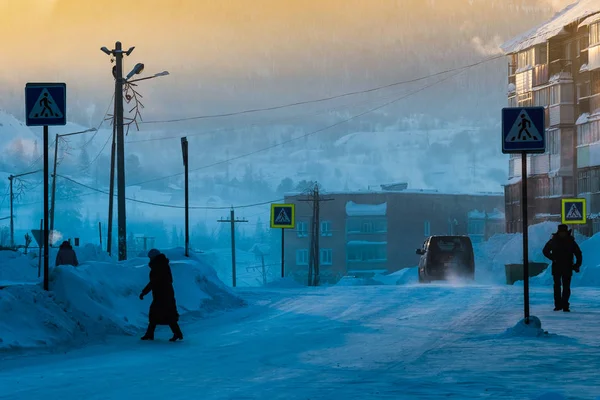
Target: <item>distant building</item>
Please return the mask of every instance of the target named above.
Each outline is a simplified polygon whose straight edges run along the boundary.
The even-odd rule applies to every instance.
[[[529,188],[528,192],[529,224],[544,221],[560,221],[561,199],[575,196],[587,199],[591,223],[581,229],[581,233],[592,234],[600,231],[600,165],[600,0],[581,0],[558,13],[549,21],[505,43],[502,48],[510,58],[508,72],[508,106],[513,107],[544,106],[546,111],[547,152],[543,154],[528,156]],[[506,228],[508,232],[522,231],[520,202],[521,198],[521,156],[512,154],[509,163],[509,180],[505,187]]]
[[[334,200],[320,203],[320,238],[320,274],[322,283],[334,283],[347,274],[364,276],[395,271],[416,265],[419,259],[415,252],[423,243],[426,237],[432,235],[472,235],[475,241],[481,241],[495,233],[504,232],[504,198],[502,193],[450,194],[435,191],[409,190],[401,184],[396,186],[384,185],[392,190],[357,192],[342,192],[328,193],[323,196]],[[286,272],[306,284],[310,253],[310,237],[312,213],[312,203],[301,201],[307,197],[301,194],[285,195],[285,202],[296,204],[296,230],[285,230]]]

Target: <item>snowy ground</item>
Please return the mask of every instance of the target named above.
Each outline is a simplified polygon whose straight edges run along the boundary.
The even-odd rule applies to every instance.
[[[377,398],[402,399],[435,399],[449,397],[461,399],[491,398],[528,399],[552,392],[561,393],[570,399],[593,399],[600,395],[600,346],[596,338],[600,327],[600,289],[579,288],[574,291],[572,314],[552,312],[551,292],[546,289],[534,289],[532,296],[532,313],[540,317],[549,334],[542,337],[520,337],[506,333],[522,316],[522,288],[503,286],[405,285],[357,287],[238,289],[238,293],[249,302],[250,306],[203,320],[183,319],[185,341],[176,344],[165,342],[170,333],[160,330],[161,339],[150,344],[131,337],[114,336],[104,343],[59,354],[31,356],[4,355],[0,367],[0,399],[52,398],[69,399],[165,398],[174,399],[354,399]]]

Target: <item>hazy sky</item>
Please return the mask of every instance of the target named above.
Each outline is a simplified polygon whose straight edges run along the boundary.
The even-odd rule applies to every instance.
[[[136,46],[135,52],[126,60],[126,72],[137,62],[145,62],[147,74],[168,70],[173,75],[142,83],[147,114],[172,115],[171,110],[165,110],[165,102],[176,111],[188,113],[200,108],[205,112],[232,110],[261,104],[274,104],[374,86],[413,76],[402,69],[398,63],[403,57],[403,44],[421,37],[403,26],[427,20],[429,11],[423,4],[435,4],[436,12],[443,14],[452,2],[444,0],[97,0],[0,0],[2,59],[0,63],[0,80],[8,85],[10,104],[21,104],[24,84],[29,81],[66,81],[69,88],[69,105],[84,109],[89,108],[90,115],[102,114],[109,100],[113,83],[109,58],[98,49],[103,45],[113,49],[115,40],[120,40],[125,48]],[[498,38],[489,43],[491,32],[478,47],[492,53]],[[536,0],[560,8],[570,0]],[[439,71],[440,65],[431,65],[425,73]],[[480,21],[473,21],[478,29],[486,29]],[[474,52],[474,58],[483,56]]]

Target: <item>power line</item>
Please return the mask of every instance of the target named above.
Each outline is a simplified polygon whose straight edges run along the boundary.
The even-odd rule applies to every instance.
[[[189,209],[210,210],[221,210],[235,208],[243,209],[244,208],[248,208],[274,203],[283,200],[281,199],[275,199],[268,201],[244,205],[215,207],[201,206],[190,206]],[[184,209],[184,206],[179,206],[167,204],[158,203],[130,198],[126,197],[126,200],[133,202],[165,208]],[[99,193],[110,195],[110,193],[106,191],[96,188],[90,186],[67,177],[57,174],[56,176],[67,180],[73,183]]]
[[[305,134],[275,144],[270,146],[247,153],[211,164],[189,170],[193,172],[209,168],[247,157],[253,155],[282,146],[291,142],[299,140],[333,128],[360,117],[383,108],[427,89],[460,74],[465,70],[441,79],[414,91],[373,108],[327,126]],[[171,178],[179,176],[183,174],[182,172],[148,180],[132,184],[135,186]]]
[[[213,133],[218,133],[235,131],[260,126],[274,125],[279,123],[292,121],[312,116],[330,113],[335,110],[346,109],[352,107],[375,103],[379,100],[393,98],[399,94],[396,93],[394,94],[387,94],[375,100],[373,99],[357,101],[330,107],[325,109],[299,114],[293,116],[270,119],[250,124],[243,125],[236,127],[215,129],[207,131],[186,134],[186,137],[207,135]],[[176,139],[180,139],[181,135],[177,136],[168,136],[153,138],[127,141],[126,143],[130,144],[148,142]]]
[[[339,98],[372,92],[392,87],[416,82],[449,73],[459,71],[501,58],[505,58],[505,55],[497,55],[472,64],[443,71],[409,80],[401,81],[385,85],[364,90],[349,92],[338,95],[304,101],[297,102],[281,105],[262,108],[251,109],[235,112],[179,118],[175,119],[150,121],[140,122],[146,124],[169,123],[203,119],[227,117],[265,111],[270,111],[302,105],[327,101]]]

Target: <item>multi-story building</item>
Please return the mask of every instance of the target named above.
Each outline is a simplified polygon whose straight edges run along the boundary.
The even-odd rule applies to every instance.
[[[600,19],[600,2],[596,0],[581,0],[555,15],[551,20],[504,44],[502,48],[510,58],[508,73],[508,106],[515,107],[544,106],[546,110],[546,124],[547,150],[545,154],[528,155],[528,223],[560,220],[561,199],[583,194],[591,200],[587,210],[600,209],[600,203],[593,193],[600,191],[600,150],[595,147],[600,141],[599,123],[600,101],[600,41],[598,30]],[[510,232],[522,231],[521,210],[521,155],[511,155],[509,162],[509,181],[505,187],[506,230]],[[582,230],[591,231],[591,226]]]
[[[476,243],[496,233],[504,232],[503,197],[502,193],[455,194],[406,189],[406,185],[383,185],[387,190],[376,191],[327,193],[325,197],[332,200],[320,203],[319,219],[320,269],[321,282],[335,283],[345,275],[369,275],[396,271],[403,268],[414,266],[419,262],[415,250],[421,246],[428,235],[470,235]],[[306,284],[310,255],[310,236],[313,211],[312,203],[304,201],[305,195],[296,194],[285,196],[285,202],[296,204],[296,229],[285,231],[286,272]]]

